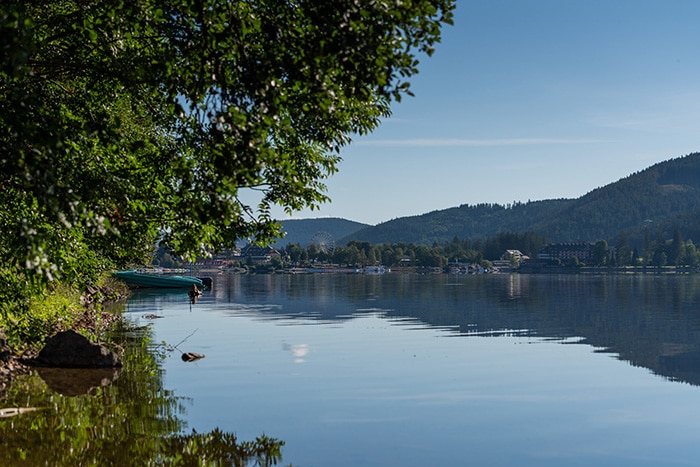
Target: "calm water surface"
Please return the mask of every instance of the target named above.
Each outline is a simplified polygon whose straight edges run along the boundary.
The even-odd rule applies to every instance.
[[[282,464],[301,466],[477,465],[698,465],[700,450],[700,276],[550,276],[508,275],[474,276],[426,276],[389,274],[381,276],[327,275],[214,276],[214,287],[192,306],[185,293],[136,293],[127,305],[125,315],[134,324],[151,327],[155,341],[178,347],[163,360],[164,387],[180,398],[185,429],[204,433],[217,427],[249,440],[263,433],[285,441]],[[207,357],[194,363],[183,363],[179,351],[204,353]]]

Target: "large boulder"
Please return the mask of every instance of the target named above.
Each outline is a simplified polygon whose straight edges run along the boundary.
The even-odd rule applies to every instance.
[[[121,359],[113,352],[101,345],[90,342],[87,338],[72,330],[68,330],[57,334],[48,341],[37,357],[37,363],[46,366],[64,368],[110,368],[122,366]]]

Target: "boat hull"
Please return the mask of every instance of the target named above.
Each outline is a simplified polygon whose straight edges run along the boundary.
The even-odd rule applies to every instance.
[[[201,289],[203,286],[203,281],[195,277],[175,276],[154,274],[140,273],[136,271],[119,271],[114,273],[115,277],[121,280],[131,287],[138,288],[177,288],[188,289],[195,285]]]

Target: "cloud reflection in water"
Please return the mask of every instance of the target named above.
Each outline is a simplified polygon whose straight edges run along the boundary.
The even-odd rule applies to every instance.
[[[294,362],[297,363],[304,363],[305,361],[304,357],[309,353],[309,349],[307,344],[287,344],[283,344],[283,349],[290,352],[295,357]]]

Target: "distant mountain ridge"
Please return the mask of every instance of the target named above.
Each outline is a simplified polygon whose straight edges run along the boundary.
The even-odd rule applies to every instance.
[[[283,247],[289,244],[298,244],[303,247],[308,247],[314,240],[314,238],[320,235],[329,236],[335,241],[346,237],[363,228],[369,227],[370,225],[339,218],[317,218],[315,219],[293,219],[281,221],[282,227],[282,231],[286,233],[285,237],[277,241],[273,246],[278,247]]]
[[[296,243],[305,247],[312,243],[312,237],[319,232],[328,232],[340,247],[352,240],[365,241],[375,244],[386,243],[409,243],[429,245],[447,242],[455,238],[476,240],[492,238],[503,232],[516,233],[535,232],[555,242],[614,240],[622,235],[639,246],[645,235],[670,237],[673,230],[678,227],[686,238],[700,244],[700,152],[659,163],[574,199],[552,199],[507,205],[491,204],[463,205],[418,215],[394,219],[374,226],[338,218],[324,218],[281,221],[287,237],[277,242],[276,247]]]
[[[340,239],[339,244],[343,245],[352,239],[374,243],[412,243],[429,245],[449,241],[455,238],[483,239],[493,237],[502,232],[536,232],[555,242],[612,240],[620,234],[639,241],[645,229],[668,236],[670,231],[676,227],[683,229],[686,237],[700,241],[700,153],[693,153],[686,156],[662,162],[603,187],[595,189],[579,198],[535,201],[506,206],[495,204],[464,205],[414,216],[399,218],[373,226],[368,226]]]

